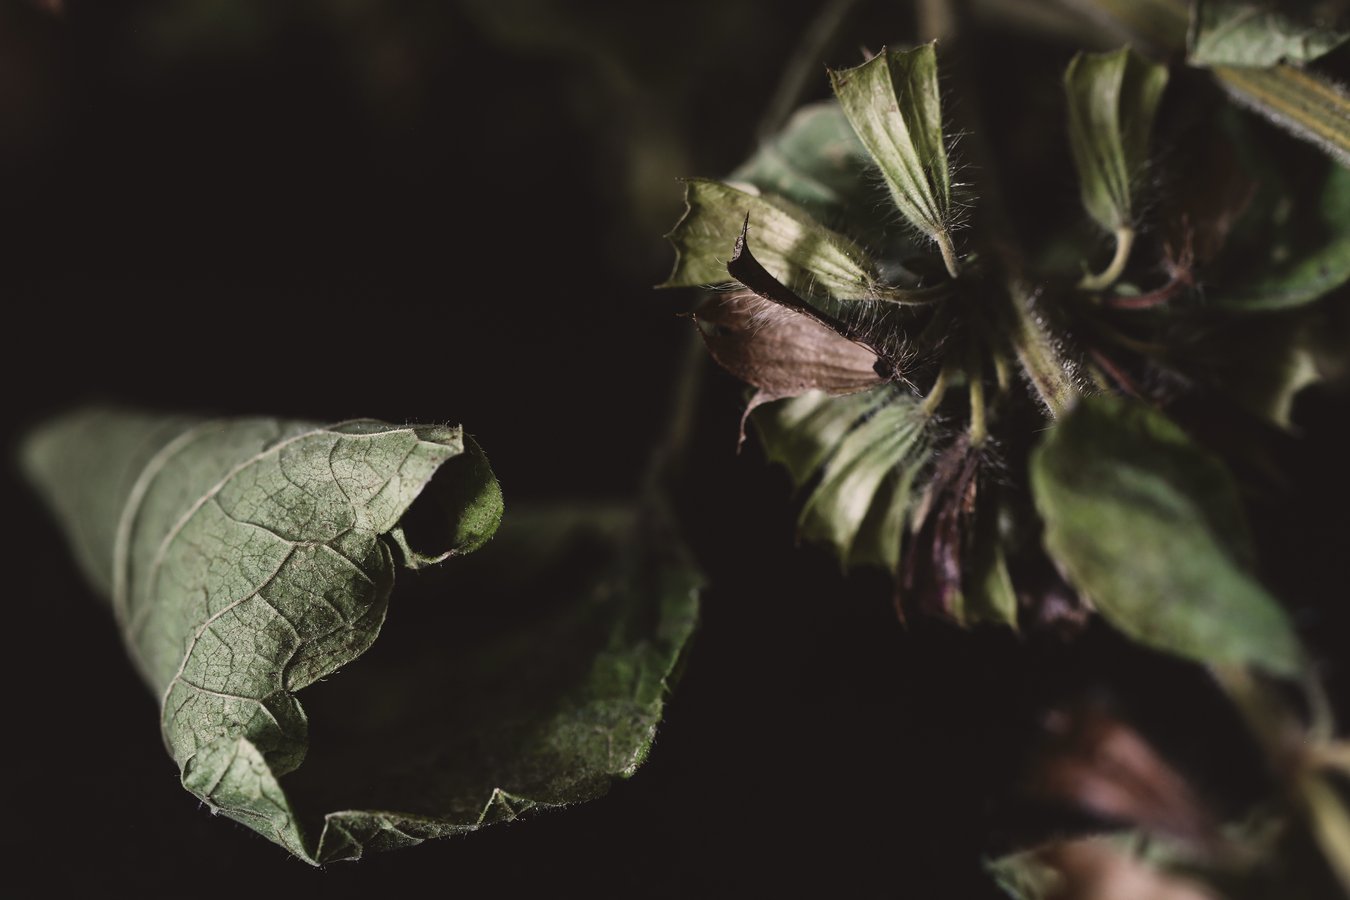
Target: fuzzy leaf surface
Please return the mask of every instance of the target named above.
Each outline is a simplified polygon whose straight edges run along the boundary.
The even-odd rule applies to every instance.
[[[864,146],[879,167],[897,207],[910,223],[934,240],[948,240],[953,214],[949,166],[942,128],[942,116],[935,46],[930,43],[908,50],[883,50],[869,61],[852,69],[831,72],[831,81],[842,110]]]
[[[1064,81],[1067,95],[1070,145],[1079,179],[1083,205],[1092,217],[1110,232],[1133,225],[1132,197],[1140,174],[1147,161],[1148,144],[1156,111],[1167,82],[1167,67],[1150,62],[1127,47],[1107,54],[1078,53],[1067,68]]]

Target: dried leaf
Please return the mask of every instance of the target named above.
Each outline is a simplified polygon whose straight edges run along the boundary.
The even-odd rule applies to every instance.
[[[1142,828],[1150,833],[1164,833],[1199,845],[1216,839],[1215,823],[1181,775],[1167,763],[1137,731],[1097,705],[1085,704],[1052,713],[1047,723],[1053,737],[1038,759],[1027,788],[1040,798],[1078,808],[1101,819]]]
[[[702,337],[714,360],[736,377],[760,390],[762,402],[818,390],[833,394],[851,393],[877,386],[884,380],[877,370],[877,353],[840,335],[819,322],[768,301],[749,291],[743,290],[711,296],[694,315]]]

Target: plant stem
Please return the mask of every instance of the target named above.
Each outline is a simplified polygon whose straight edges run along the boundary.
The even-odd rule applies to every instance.
[[[959,278],[960,266],[952,240],[949,233],[944,230],[938,232],[935,237],[940,249],[944,263],[948,272],[953,279]]]
[[[807,27],[790,57],[790,62],[785,70],[761,120],[757,132],[758,141],[762,143],[778,132],[796,107],[810,80],[819,74],[819,68],[829,47],[857,0],[828,0]]]
[[[1132,228],[1122,227],[1115,230],[1115,250],[1113,258],[1107,268],[1097,275],[1085,274],[1078,286],[1081,290],[1094,291],[1103,290],[1115,282],[1121,275],[1128,261],[1135,234]]]
[[[969,394],[970,416],[969,434],[971,447],[979,447],[988,437],[983,380],[983,372],[976,355],[972,354],[974,358],[972,368],[967,373]]]
[[[1009,281],[1008,292],[1014,317],[1011,339],[1021,365],[1052,417],[1061,417],[1073,404],[1080,392],[1069,374],[1069,369],[1046,328],[1041,315],[1035,308],[1036,297],[1021,280],[1014,278]]]
[[[1350,892],[1350,811],[1336,789],[1316,767],[1323,761],[1317,750],[1326,740],[1317,736],[1330,729],[1329,711],[1319,708],[1324,699],[1319,685],[1309,698],[1314,725],[1306,730],[1276,691],[1259,680],[1245,666],[1213,666],[1211,672],[1239,711],[1253,736],[1263,750],[1273,771],[1285,783],[1308,825],[1329,866],[1345,889]]]
[[[931,390],[924,400],[921,409],[923,415],[931,417],[944,399],[949,379],[949,366],[944,363],[939,372]]]

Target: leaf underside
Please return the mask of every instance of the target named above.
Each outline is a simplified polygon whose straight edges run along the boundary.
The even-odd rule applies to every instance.
[[[58,420],[33,433],[24,446],[24,467],[63,523],[93,584],[109,597],[132,659],[161,702],[161,728],[187,788],[215,810],[248,825],[309,862],[318,863],[473,828],[493,819],[502,805],[518,811],[511,783],[474,784],[478,806],[471,818],[458,805],[407,812],[335,812],[299,806],[289,790],[310,750],[310,722],[294,693],[350,664],[370,647],[385,620],[397,562],[413,569],[479,548],[495,532],[502,513],[501,492],[480,450],[457,426],[394,426],[365,419],[328,426],[271,419],[191,420],[111,410],[88,410]],[[424,493],[423,505],[436,504],[436,546],[423,548],[427,535],[404,515]],[[337,784],[367,770],[382,771],[379,752],[329,776]],[[560,763],[560,770],[580,771],[584,752]],[[434,733],[419,736],[424,748],[447,738]],[[404,698],[419,696],[416,682],[402,685]],[[531,803],[582,798],[553,793]]]

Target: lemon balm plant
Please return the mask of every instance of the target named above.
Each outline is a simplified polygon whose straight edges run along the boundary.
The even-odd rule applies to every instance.
[[[1350,272],[1350,97],[1320,66],[1345,40],[1332,12],[1239,2],[1125,4],[1084,0],[1065,5],[1066,31],[1091,48],[1069,54],[1055,104],[1005,89],[999,102],[1026,105],[1014,136],[990,134],[970,70],[977,64],[958,36],[881,48],[856,66],[828,72],[834,99],[803,107],[726,179],[685,182],[686,211],[668,236],[677,257],[666,286],[709,290],[691,315],[712,359],[750,387],[741,439],[751,425],[769,460],[783,464],[802,495],[799,534],[831,548],[845,566],[880,566],[892,574],[896,613],[1016,628],[1096,614],[1131,640],[1209,667],[1249,722],[1284,785],[1258,827],[1187,836],[1149,867],[1207,872],[1212,881],[1284,864],[1298,838],[1316,847],[1328,890],[1350,889],[1350,815],[1336,786],[1346,763],[1313,661],[1285,606],[1264,581],[1232,463],[1261,449],[1216,443],[1212,422],[1289,429],[1294,394],[1345,367],[1345,285]],[[1001,882],[1019,896],[1088,896],[1070,889],[1092,853],[1142,866],[1128,842],[1035,850],[999,864]],[[1077,183],[1078,210],[1048,200],[1015,210],[1007,198],[1060,192],[1071,170]],[[1146,826],[1145,816],[1115,815],[1120,823]]]

